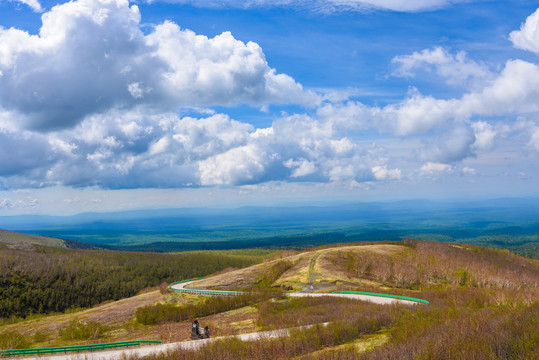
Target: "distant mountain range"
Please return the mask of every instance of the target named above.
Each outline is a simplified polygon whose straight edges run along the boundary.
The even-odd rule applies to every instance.
[[[349,241],[398,240],[404,237],[424,238],[442,241],[459,241],[468,239],[496,241],[502,241],[504,236],[511,236],[512,243],[536,243],[535,236],[539,234],[539,198],[511,198],[465,202],[414,200],[392,202],[291,204],[276,206],[249,206],[229,209],[221,208],[193,208],[142,210],[102,213],[87,213],[70,216],[54,216],[32,215],[0,217],[0,228],[44,236],[71,240],[116,248],[139,250],[143,247],[164,250],[190,250],[196,248],[228,248],[233,245],[224,242],[240,243],[241,247],[302,245]]]

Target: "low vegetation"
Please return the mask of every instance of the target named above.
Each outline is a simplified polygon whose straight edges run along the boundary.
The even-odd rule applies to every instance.
[[[450,244],[408,240],[403,244],[376,244],[369,246],[324,247],[308,255],[327,266],[315,265],[316,271],[322,271],[317,281],[324,281],[324,271],[330,267],[332,280],[338,274],[344,274],[345,287],[354,287],[357,281],[367,281],[372,288],[378,282],[380,291],[396,292],[430,300],[429,304],[415,306],[393,305],[379,305],[346,299],[324,298],[276,298],[257,302],[255,319],[258,330],[293,328],[288,337],[247,342],[231,339],[213,342],[196,351],[182,350],[158,357],[163,360],[181,359],[304,359],[472,359],[526,359],[539,358],[539,269],[537,261],[522,258],[505,251]],[[254,284],[269,284],[272,271],[266,271],[266,275],[254,278]],[[381,340],[372,342],[373,346],[355,346],[370,337]],[[274,272],[283,274],[291,268],[282,264],[274,267],[284,270]]]
[[[196,359],[228,360],[233,359],[287,359],[291,358],[312,359],[364,359],[368,360],[391,359],[534,359],[539,357],[539,302],[522,301],[511,305],[497,304],[496,297],[492,298],[489,289],[469,288],[448,290],[447,298],[442,294],[428,305],[417,307],[395,306],[379,306],[367,303],[342,301],[333,302],[316,299],[294,299],[275,303],[265,302],[259,306],[260,323],[278,328],[304,324],[314,321],[331,320],[327,323],[291,331],[289,337],[244,342],[234,339],[227,339],[211,343],[196,351],[180,350],[164,355],[145,357],[149,360]],[[387,336],[387,342],[381,341],[376,347],[358,352],[354,344],[365,336],[383,336]],[[517,290],[500,290],[509,294]]]
[[[307,298],[285,298],[278,301],[273,300],[262,302],[258,305],[258,314],[257,325],[263,329],[271,329],[288,328],[335,321],[346,321],[350,320],[355,323],[363,322],[362,327],[374,326],[378,329],[391,323],[401,315],[403,308],[376,304],[343,298],[333,298],[327,297]]]
[[[481,248],[475,246],[408,240],[400,243],[351,244],[313,249],[309,252],[284,257],[260,250],[184,253],[169,255],[95,251],[38,249],[30,254],[32,263],[8,271],[14,279],[19,279],[24,269],[48,269],[49,273],[71,275],[59,283],[78,287],[77,278],[93,282],[108,282],[105,275],[96,276],[100,270],[112,275],[111,284],[117,284],[120,279],[153,282],[154,286],[161,284],[160,291],[154,289],[151,301],[132,306],[128,320],[115,324],[74,314],[59,327],[44,333],[25,332],[33,323],[27,321],[27,327],[0,327],[0,340],[11,339],[7,346],[21,346],[17,339],[25,340],[24,346],[33,346],[46,338],[58,344],[124,340],[128,333],[134,333],[141,338],[177,341],[189,339],[190,321],[196,319],[209,328],[213,337],[247,332],[291,328],[289,337],[243,342],[233,338],[214,341],[195,351],[182,350],[146,357],[150,360],[201,359],[367,359],[539,359],[539,264],[537,260],[521,258],[506,251]],[[429,300],[429,304],[412,305],[381,305],[342,298],[287,298],[282,292],[293,287],[307,291],[362,290],[396,293]],[[221,274],[192,284],[201,287],[230,288],[254,290],[254,294],[235,297],[207,297],[167,291],[166,282],[202,275],[199,266]],[[13,257],[17,250],[3,249],[0,264],[6,264],[6,253]],[[273,255],[272,259],[256,266],[233,271]],[[75,260],[85,265],[80,267],[95,270],[76,272]],[[100,260],[89,257],[88,253],[97,254]],[[44,284],[43,291],[54,282]],[[144,277],[146,273],[153,274],[151,278]],[[173,275],[176,270],[183,275]]]
[[[14,331],[6,331],[4,332],[0,332],[0,349],[4,349],[6,350],[26,348],[29,346],[30,342],[23,335],[18,332]]]
[[[0,243],[8,244],[7,245],[8,248],[30,249],[37,245],[41,245],[45,246],[54,247],[64,248],[68,247],[66,241],[61,239],[27,234],[20,233],[3,230],[0,230]]]
[[[409,248],[392,254],[368,251],[362,251],[360,247],[353,250],[333,251],[328,256],[328,261],[332,263],[334,267],[342,271],[349,278],[358,278],[374,280],[386,286],[408,289],[419,289],[448,286],[464,286],[510,288],[539,288],[538,262],[517,256],[505,250],[488,249],[469,245],[457,245],[425,241],[406,240],[402,243]]]
[[[473,311],[466,307],[453,308],[451,312],[444,312],[436,309],[404,317],[401,321],[391,332],[391,342],[386,346],[364,355],[363,359],[386,359],[397,353],[403,358],[438,359],[481,359],[535,359],[539,358],[539,350],[537,346],[539,342],[539,302],[529,306],[523,306],[516,308],[508,308],[501,306],[480,308]]]
[[[266,290],[270,289],[275,282],[281,277],[281,275],[294,266],[294,262],[287,260],[279,260],[272,265],[261,274],[255,278],[253,285],[251,286],[249,290],[257,291]]]
[[[83,323],[77,320],[73,320],[69,325],[59,330],[59,334],[60,338],[65,341],[80,340],[95,340],[101,338],[105,335],[108,330],[107,327],[95,321],[91,321],[87,323]]]
[[[246,295],[227,297],[208,297],[203,301],[196,303],[177,306],[179,305],[168,303],[162,303],[141,307],[136,310],[135,317],[137,322],[144,325],[154,325],[175,322],[179,322],[191,319],[199,318],[240,308],[258,303],[264,297],[270,296],[267,294],[246,294]]]

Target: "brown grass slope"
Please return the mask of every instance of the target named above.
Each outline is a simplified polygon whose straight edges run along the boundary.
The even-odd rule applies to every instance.
[[[273,278],[273,285],[304,285],[308,292],[312,284],[315,291],[330,291],[334,289],[363,289],[416,294],[416,297],[428,299],[431,303],[413,307],[400,305],[386,306],[343,299],[319,298],[279,298],[259,303],[254,307],[256,324],[259,329],[288,328],[302,325],[328,323],[301,330],[291,332],[290,337],[246,342],[230,339],[214,342],[196,351],[180,350],[161,356],[151,356],[146,359],[235,359],[387,359],[453,359],[457,360],[480,359],[539,359],[539,262],[514,255],[509,252],[464,245],[408,240],[400,244],[381,243],[322,248],[226,274],[204,280],[204,286],[254,286],[263,279]],[[271,276],[280,262],[289,263],[276,279]]]
[[[36,333],[40,333],[50,340],[55,338],[59,330],[65,327],[71,322],[75,320],[81,321],[85,323],[92,322],[98,322],[103,325],[113,328],[117,327],[121,328],[126,324],[130,323],[138,307],[153,304],[159,301],[163,301],[167,298],[158,291],[150,291],[132,297],[116,301],[107,302],[96,306],[92,308],[64,314],[38,317],[13,324],[4,325],[0,327],[0,332],[15,331],[29,338],[34,337]],[[115,334],[115,339],[123,339],[126,334],[121,331]],[[134,334],[126,337],[130,340]],[[53,341],[51,345],[57,345]]]
[[[374,281],[389,287],[420,290],[440,287],[453,286],[493,287],[502,288],[537,288],[539,284],[539,261],[525,258],[503,251],[467,245],[459,245],[426,241],[414,241],[408,240],[400,251],[382,253],[370,251],[366,251],[361,247],[353,249],[339,249],[325,254],[320,260],[320,267],[345,277],[350,281],[357,281],[363,279]]]
[[[230,289],[244,289],[254,286],[265,277],[269,276],[278,263],[286,262],[290,265],[272,281],[272,286],[298,290],[312,285],[314,289],[332,290],[358,288],[396,288],[412,290],[425,290],[438,288],[470,286],[490,288],[491,287],[517,289],[524,288],[535,289],[539,287],[539,261],[518,256],[506,251],[467,245],[460,245],[427,241],[407,240],[401,244],[389,243],[363,244],[318,249],[267,262],[239,270],[225,273],[197,282],[194,286],[201,288]]]
[[[0,230],[0,243],[5,243],[8,247],[13,248],[19,248],[21,249],[32,248],[32,245],[42,245],[51,247],[62,248],[67,248],[66,244],[63,240],[55,238],[32,235],[9,231],[4,230]]]

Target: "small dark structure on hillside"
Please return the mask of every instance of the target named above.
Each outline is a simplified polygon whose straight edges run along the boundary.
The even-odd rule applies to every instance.
[[[191,335],[191,339],[195,340],[208,338],[210,337],[209,330],[208,326],[207,326],[203,328],[199,326],[199,322],[196,320],[192,322]]]

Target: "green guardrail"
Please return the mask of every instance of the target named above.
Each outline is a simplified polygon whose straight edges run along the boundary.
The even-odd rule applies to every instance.
[[[38,348],[22,349],[0,350],[0,356],[5,357],[23,355],[33,355],[52,354],[72,352],[76,352],[96,350],[100,350],[133,346],[139,346],[142,344],[161,344],[161,341],[157,340],[137,340],[133,341],[128,341],[107,343],[83,345],[67,346],[60,347]]]
[[[205,295],[222,295],[226,296],[233,295],[241,295],[248,294],[247,292],[237,291],[208,290],[200,289],[173,289],[172,286],[176,284],[205,279],[208,277],[206,277],[184,280],[170,284],[169,288],[174,291]],[[426,300],[410,297],[388,294],[377,293],[356,291],[336,291],[332,294],[349,294],[366,295],[382,297],[405,300],[422,303],[428,304],[430,303]]]
[[[428,304],[430,303],[426,300],[415,298],[403,296],[387,294],[375,293],[368,292],[354,291],[335,291],[334,294],[353,294],[366,295],[382,297],[383,297],[406,300],[423,303]]]
[[[247,294],[246,292],[234,291],[209,290],[197,289],[173,289],[174,291],[181,292],[185,292],[194,294],[209,295],[221,295],[225,296],[232,295],[242,295]]]

